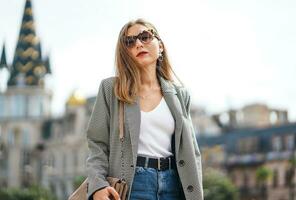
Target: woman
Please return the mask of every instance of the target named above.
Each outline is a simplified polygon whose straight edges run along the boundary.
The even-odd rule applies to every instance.
[[[88,198],[96,200],[119,199],[118,193],[106,182],[106,176],[111,176],[125,179],[129,186],[128,199],[133,200],[179,200],[183,199],[190,200],[203,200],[201,162],[200,152],[196,141],[195,134],[189,112],[190,108],[190,96],[185,88],[174,83],[172,77],[173,71],[168,60],[166,49],[155,28],[150,22],[139,19],[127,23],[120,32],[116,50],[116,77],[106,78],[101,82],[95,105],[89,123],[87,131],[88,144],[90,152],[87,162],[88,176]],[[119,137],[119,101],[124,102],[124,138],[122,146]]]

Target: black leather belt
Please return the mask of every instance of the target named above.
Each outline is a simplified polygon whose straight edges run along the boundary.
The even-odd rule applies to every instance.
[[[152,168],[157,169],[160,171],[166,170],[169,169],[176,169],[176,163],[174,157],[172,156],[164,158],[154,158],[139,156],[137,156],[137,166],[144,167]]]

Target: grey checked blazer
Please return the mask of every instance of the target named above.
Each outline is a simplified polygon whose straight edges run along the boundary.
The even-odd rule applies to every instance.
[[[119,107],[118,100],[114,93],[114,85],[115,77],[110,77],[101,81],[95,103],[87,129],[87,139],[90,152],[89,156],[86,162],[88,177],[88,199],[92,199],[92,194],[99,189],[109,185],[106,179],[107,175],[121,178],[121,152],[119,136],[119,124],[118,115]],[[189,112],[190,108],[190,95],[184,87],[178,86],[159,76],[158,77],[165,100],[175,120],[175,153],[178,171],[186,199],[187,200],[203,200],[202,177],[201,154],[196,139],[195,134]],[[123,145],[124,154],[123,159],[123,171],[124,177],[131,189],[135,172],[141,117],[139,102],[139,97],[135,104],[124,104],[124,130],[125,137]],[[129,188],[128,200],[130,196],[130,190]]]

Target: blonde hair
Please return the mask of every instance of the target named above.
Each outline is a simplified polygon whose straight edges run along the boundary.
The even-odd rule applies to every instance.
[[[124,42],[124,37],[127,36],[128,29],[135,24],[139,24],[153,30],[157,39],[162,43],[163,51],[162,50],[163,59],[160,63],[157,59],[157,66],[156,71],[157,75],[162,77],[166,80],[173,82],[172,74],[174,74],[177,79],[181,82],[172,69],[171,65],[168,59],[167,51],[164,44],[162,42],[156,29],[152,24],[148,22],[143,19],[136,19],[138,20],[133,20],[125,24],[121,30],[118,39],[116,48],[115,61],[116,75],[116,79],[114,89],[115,94],[117,98],[121,101],[126,102],[131,104],[136,101],[136,96],[138,95],[141,82],[140,75],[141,77],[141,71],[146,69],[140,69],[137,64],[132,58]]]

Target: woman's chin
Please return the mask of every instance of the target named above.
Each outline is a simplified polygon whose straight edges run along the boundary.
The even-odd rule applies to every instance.
[[[140,60],[142,61],[138,61],[139,66],[142,68],[148,67],[151,66],[156,66],[156,61],[150,61]]]

